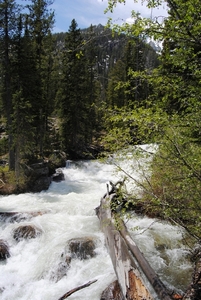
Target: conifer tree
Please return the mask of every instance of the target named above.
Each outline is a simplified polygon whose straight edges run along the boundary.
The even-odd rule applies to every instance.
[[[38,73],[36,63],[34,59],[35,55],[32,40],[28,30],[27,17],[23,23],[21,15],[19,19],[18,32],[15,42],[15,64],[13,70],[13,81],[12,85],[13,91],[13,128],[15,135],[15,155],[16,159],[15,164],[15,169],[18,174],[19,172],[19,165],[21,157],[30,159],[34,157],[34,151],[36,147],[35,140],[35,121],[34,123],[35,114],[34,105],[36,92],[36,88],[40,83],[38,79]]]
[[[12,125],[12,115],[13,111],[12,94],[12,68],[13,60],[12,62],[13,56],[13,39],[16,33],[17,25],[16,21],[18,13],[18,7],[14,0],[5,0],[0,2],[0,38],[1,60],[1,67],[2,93],[3,109],[6,117],[7,123],[8,137],[9,159],[9,166],[10,170],[14,170],[15,166],[14,138]]]
[[[116,107],[120,108],[126,105],[126,98],[125,89],[122,85],[122,87],[119,86],[120,83],[125,83],[126,77],[126,70],[124,62],[122,60],[118,60],[114,66],[109,73],[108,78],[107,98],[107,103],[110,108],[112,108]]]
[[[101,121],[97,119],[98,113],[99,107],[100,109],[101,104],[99,101],[100,99],[98,95],[100,91],[98,87],[98,76],[97,71],[95,68],[96,64],[97,46],[95,40],[96,42],[96,36],[94,30],[94,26],[91,25],[84,36],[85,51],[86,59],[86,65],[87,71],[86,76],[88,89],[88,97],[87,95],[88,100],[89,110],[88,112],[89,116],[87,119],[88,121],[86,137],[88,142],[90,143],[92,141],[93,135],[98,128],[100,124]]]
[[[50,83],[48,78],[48,74],[50,74],[50,68],[52,67],[51,60],[51,50],[52,52],[51,43],[52,42],[51,35],[51,30],[53,25],[54,19],[54,13],[48,9],[49,5],[52,4],[52,0],[31,0],[32,4],[27,6],[29,10],[28,19],[28,24],[29,34],[32,38],[33,47],[35,55],[34,56],[37,71],[37,75],[36,73],[38,83],[35,89],[35,100],[32,104],[33,114],[35,133],[35,137],[36,145],[38,149],[40,156],[43,156],[44,140],[46,135],[47,125],[48,108],[49,106],[48,101],[50,100],[49,96]]]
[[[146,97],[146,86],[144,81],[143,83],[140,77],[141,76],[137,75],[138,71],[139,73],[145,70],[145,66],[146,58],[144,54],[145,46],[144,42],[142,41],[140,37],[136,37],[134,38],[128,39],[124,52],[125,52],[124,57],[124,59],[126,67],[126,81],[129,83],[127,89],[126,93],[127,95],[127,101],[132,107],[136,105],[137,106],[141,106],[143,103],[143,101]],[[135,76],[132,75],[135,74]]]
[[[40,148],[40,153],[42,153],[44,133],[44,109],[45,105],[44,98],[44,90],[47,91],[44,87],[43,77],[45,68],[43,63],[46,56],[45,47],[44,43],[50,32],[53,20],[53,14],[49,14],[47,7],[50,3],[49,1],[39,1],[33,0],[31,5],[26,5],[29,13],[22,15],[20,8],[12,0],[0,2],[0,13],[1,27],[0,31],[1,39],[1,47],[3,58],[1,62],[2,79],[2,97],[7,120],[7,126],[9,137],[9,163],[10,169],[15,170],[19,174],[20,155],[33,156],[35,150]]]
[[[60,108],[61,128],[61,133],[64,149],[68,152],[75,152],[84,148],[84,147],[88,141],[88,119],[90,116],[90,95],[89,75],[87,67],[87,61],[85,53],[82,35],[75,20],[73,19],[69,28],[65,41],[65,48],[62,61],[62,81],[58,95],[58,99]]]

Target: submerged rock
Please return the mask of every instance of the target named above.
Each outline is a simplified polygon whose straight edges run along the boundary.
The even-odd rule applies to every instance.
[[[4,240],[0,239],[0,260],[4,260],[9,257],[10,257],[9,249],[8,245]]]
[[[16,241],[19,241],[23,239],[30,239],[35,238],[39,235],[41,234],[41,230],[32,225],[23,225],[25,226],[20,226],[16,228],[13,232],[13,236]]]
[[[69,242],[69,249],[72,255],[72,258],[78,258],[82,260],[85,259],[91,258],[95,256],[95,250],[94,252],[95,247],[95,243],[93,238],[89,237],[85,237],[81,238],[71,239]]]
[[[70,256],[66,256],[64,260],[65,261],[61,261],[58,266],[57,270],[52,273],[51,278],[53,281],[57,282],[63,278],[63,277],[67,275],[67,271],[69,270],[71,261],[71,257]]]

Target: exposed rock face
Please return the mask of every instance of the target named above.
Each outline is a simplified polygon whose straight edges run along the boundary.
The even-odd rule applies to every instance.
[[[35,193],[36,192],[41,192],[42,190],[46,190],[48,189],[51,182],[51,178],[49,176],[49,171],[48,164],[45,162],[41,161],[30,165],[25,171],[26,176],[29,178],[28,189],[28,191]]]
[[[34,193],[40,192],[44,190],[47,190],[49,187],[51,183],[51,178],[47,176],[42,176],[40,177],[34,181],[31,188],[30,189],[31,192]]]
[[[123,298],[121,290],[117,280],[115,281],[108,286],[103,292],[101,296],[101,299],[99,300],[121,300],[125,299]]]
[[[35,238],[39,235],[41,234],[41,230],[32,225],[23,225],[25,226],[20,226],[16,228],[13,232],[13,236],[16,241],[19,241],[23,239],[30,239]]]
[[[83,237],[85,238],[81,238],[71,239],[69,242],[69,249],[72,255],[72,258],[78,258],[82,260],[85,259],[91,258],[95,256],[95,250],[94,252],[95,246],[95,244],[93,238],[89,237]]]
[[[28,192],[32,192],[35,193],[43,191],[48,189],[52,181],[53,180],[58,182],[65,179],[62,170],[57,168],[65,167],[66,165],[66,154],[62,152],[55,150],[48,160],[44,161],[44,160],[39,161],[36,163],[32,164],[25,170],[26,172],[27,177],[29,177]],[[55,172],[56,169],[56,174]]]
[[[0,239],[0,260],[4,260],[9,257],[10,257],[9,248],[7,244],[4,240]]]

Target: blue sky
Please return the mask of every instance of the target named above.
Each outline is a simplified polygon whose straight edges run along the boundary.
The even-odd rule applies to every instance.
[[[114,14],[104,14],[104,11],[107,6],[107,0],[54,0],[54,4],[50,7],[55,11],[55,24],[53,32],[64,32],[68,31],[71,23],[72,19],[75,19],[77,23],[79,28],[83,29],[89,27],[92,23],[92,25],[96,25],[100,24],[104,25],[107,23],[108,17],[112,17],[112,18],[115,23],[129,20],[132,9],[139,12],[145,17],[150,17],[152,12],[152,16],[165,16],[165,11],[163,7],[159,9],[155,9],[152,11],[147,9],[145,3],[143,6],[139,3],[134,3],[134,0],[127,0],[126,5],[122,4],[118,4],[113,13]]]

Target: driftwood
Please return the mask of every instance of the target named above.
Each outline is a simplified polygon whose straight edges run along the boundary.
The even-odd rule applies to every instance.
[[[98,280],[92,280],[94,281],[89,281],[89,282],[81,286],[75,288],[69,291],[63,295],[63,296],[58,299],[59,300],[63,300],[65,299],[74,293],[84,288],[89,286],[97,281]]]
[[[105,235],[106,243],[113,265],[121,290],[123,295],[123,299],[128,300],[140,300],[144,299],[149,300],[154,299],[154,297],[145,285],[143,277],[140,273],[143,273],[150,283],[160,300],[167,300],[176,299],[176,294],[175,294],[168,290],[151,267],[135,243],[130,236],[123,221],[114,213],[111,212],[112,202],[116,196],[116,192],[117,188],[111,183],[112,188],[110,191],[107,185],[107,192],[101,200],[100,206],[96,208],[96,213],[99,217],[102,229]],[[118,184],[122,184],[119,181]]]

